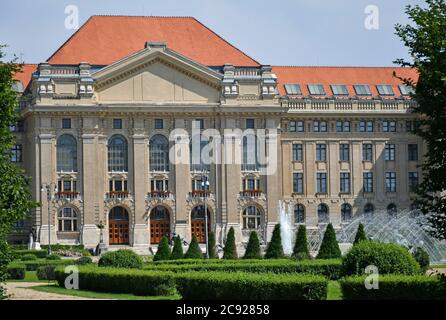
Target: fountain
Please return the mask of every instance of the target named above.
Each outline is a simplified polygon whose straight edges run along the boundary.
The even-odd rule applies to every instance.
[[[294,224],[293,225],[292,219],[293,215],[291,214],[293,211],[293,205],[286,203],[282,201],[279,201],[279,212],[281,236],[282,244],[285,255],[292,255],[292,244]]]

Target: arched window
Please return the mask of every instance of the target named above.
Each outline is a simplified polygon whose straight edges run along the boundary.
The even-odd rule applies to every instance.
[[[352,216],[352,208],[350,204],[346,203],[343,203],[341,207],[341,221],[343,222],[347,222],[351,220]]]
[[[64,134],[58,138],[57,143],[57,172],[77,172],[78,169],[77,164],[77,143],[74,137],[68,134]]]
[[[109,140],[108,149],[108,172],[128,172],[128,145],[127,141],[123,136],[119,135],[115,135]]]
[[[155,206],[157,207],[153,208],[150,214],[150,219],[153,220],[169,220],[169,214],[167,208],[163,206]]]
[[[305,223],[305,209],[304,205],[300,204],[298,204],[294,206],[294,219],[296,224],[303,223]]]
[[[78,231],[78,220],[77,213],[71,208],[67,207],[62,209],[58,212],[58,231],[63,232],[74,232]]]
[[[329,213],[328,206],[325,204],[320,204],[318,207],[317,211],[318,217],[318,223],[328,223],[329,221]]]
[[[166,137],[162,135],[156,135],[151,138],[149,143],[150,167],[150,171],[163,171],[161,172],[169,171],[169,143]]]
[[[367,218],[372,218],[374,214],[374,209],[375,211],[373,204],[369,203],[367,203],[364,208],[364,216]]]
[[[257,207],[253,206],[249,206],[243,210],[242,218],[243,220],[243,229],[256,229],[260,228],[261,224],[261,213],[259,209]]]
[[[391,217],[396,217],[397,213],[397,208],[395,204],[391,203],[392,204],[389,204],[387,208],[387,212],[390,218]]]

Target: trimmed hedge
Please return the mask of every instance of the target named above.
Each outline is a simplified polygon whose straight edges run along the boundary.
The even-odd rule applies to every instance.
[[[360,241],[359,243],[355,244],[343,258],[343,274],[348,275],[361,275],[365,273],[365,268],[370,265],[373,265],[377,267],[380,275],[387,274],[399,274],[414,275],[422,273],[420,267],[416,261],[408,251],[408,250],[401,246],[394,244],[383,243],[371,241]]]
[[[330,279],[339,279],[341,275],[341,260],[331,259],[333,260],[306,260],[302,261],[282,260],[243,260],[237,263],[232,262],[228,263],[224,261],[213,263],[204,263],[201,261],[191,260],[189,264],[174,264],[172,260],[171,263],[159,264],[150,264],[145,266],[146,270],[170,271],[177,272],[197,271],[214,272],[238,272],[261,273],[273,273],[277,274],[290,273],[303,273],[317,275],[322,275]]]
[[[93,263],[92,258],[88,257],[84,257],[86,256],[82,257],[74,261],[75,264],[78,265],[84,265],[91,264]]]
[[[428,276],[418,275],[414,276],[406,275],[380,275],[378,279],[379,289],[366,289],[365,284],[366,276],[356,276],[348,277],[340,281],[343,297],[343,299],[350,300],[399,300],[403,299],[408,300],[416,300],[425,299],[429,300],[436,299],[446,299],[446,282],[439,277],[435,276]]]
[[[37,257],[35,255],[31,254],[26,254],[22,256],[21,256],[20,260],[23,261],[33,261],[37,260]]]
[[[104,253],[99,260],[98,265],[101,267],[129,268],[134,268],[138,269],[143,267],[143,261],[141,257],[131,250],[125,249],[120,249],[120,250],[109,252]]]
[[[196,272],[177,273],[142,270],[135,270],[111,268],[101,268],[89,266],[79,268],[79,289],[103,292],[128,293],[151,296],[168,295],[175,293],[177,288],[184,299],[262,299],[304,299],[309,300],[313,299],[324,300],[327,295],[327,279],[321,276],[307,275],[287,275],[236,273],[210,272],[206,273]],[[55,272],[59,286],[64,286],[66,275],[62,268],[57,268]]]
[[[11,264],[7,266],[7,275],[8,279],[17,280],[23,280],[25,277],[26,273],[26,269],[25,265],[21,264]]]
[[[38,279],[41,280],[56,280],[55,275],[55,270],[56,266],[54,265],[46,265],[38,267],[36,274]]]
[[[327,279],[321,276],[310,275],[270,274],[234,273],[212,272],[207,273],[197,272],[175,274],[175,278],[178,290],[185,300],[277,300],[325,300],[327,295]]]
[[[111,268],[91,266],[81,266],[79,269],[79,289],[84,290],[88,290],[100,292],[123,293],[152,296],[169,295],[176,293],[175,286],[174,274],[170,272],[156,272],[134,269]],[[60,287],[64,287],[67,275],[62,268],[56,268],[55,273],[55,277]]]
[[[71,260],[65,259],[67,260],[50,260],[52,261],[46,260],[26,261],[21,261],[20,263],[26,266],[26,271],[37,271],[37,270],[40,266],[51,265],[58,265],[56,266],[63,265],[67,265],[74,264],[74,261],[70,259]]]
[[[13,258],[16,259],[20,259],[25,255],[31,255],[29,254],[36,256],[36,258],[43,259],[47,257],[47,251],[45,250],[14,250],[16,251],[12,251]]]

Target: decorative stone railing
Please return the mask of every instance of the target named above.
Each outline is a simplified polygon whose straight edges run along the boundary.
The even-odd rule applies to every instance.
[[[125,199],[129,198],[129,192],[127,191],[111,191],[113,192],[108,192],[106,195],[106,200],[118,200]]]
[[[69,192],[66,191],[62,192],[58,192],[55,194],[55,198],[59,200],[60,199],[72,200],[79,199],[80,197],[80,193],[78,192]]]
[[[147,199],[149,200],[172,199],[173,201],[174,197],[173,194],[169,191],[152,191],[147,194]]]

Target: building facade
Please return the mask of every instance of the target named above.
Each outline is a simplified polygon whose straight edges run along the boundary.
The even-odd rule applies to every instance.
[[[293,225],[306,224],[309,230],[320,230],[329,222],[339,229],[355,216],[385,209],[390,216],[398,211],[411,208],[411,189],[422,179],[418,166],[422,162],[423,142],[409,131],[416,125],[416,117],[409,112],[414,103],[409,96],[410,91],[393,73],[401,77],[417,77],[412,70],[396,68],[338,67],[274,67],[260,64],[229,44],[192,18],[127,17],[94,16],[83,26],[51,57],[20,75],[25,88],[20,105],[21,120],[15,128],[17,139],[12,158],[31,178],[32,195],[40,204],[10,237],[14,243],[28,238],[29,230],[34,227],[38,240],[43,243],[78,244],[93,248],[100,242],[102,224],[104,241],[110,246],[130,246],[143,252],[159,242],[163,235],[179,235],[188,242],[194,233],[202,244],[206,240],[206,228],[216,234],[217,243],[222,244],[230,227],[234,227],[238,244],[242,247],[252,231],[257,231],[265,244],[279,220],[280,206],[285,207]],[[193,132],[203,133],[198,142],[198,151],[213,143],[212,158],[222,161],[183,161],[193,159]],[[265,172],[256,158],[263,146],[269,159],[273,159],[273,171]],[[272,135],[264,141],[248,145],[249,133],[265,132]],[[205,133],[229,130],[229,134],[207,138]],[[136,28],[143,28],[148,34],[136,33]],[[245,132],[244,137],[236,135],[237,130]],[[227,162],[228,157],[241,160]]]

